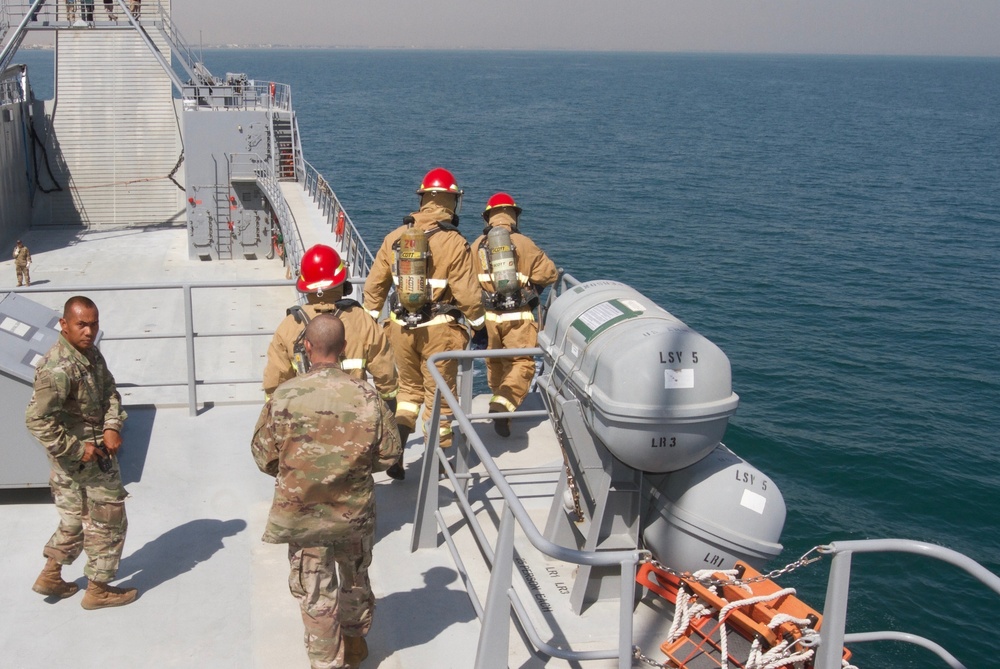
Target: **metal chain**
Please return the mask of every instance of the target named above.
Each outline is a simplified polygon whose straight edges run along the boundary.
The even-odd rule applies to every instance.
[[[642,654],[641,649],[637,646],[633,646],[633,651],[632,658],[649,666],[658,668],[659,669],[668,669],[667,665],[658,662]]]
[[[565,467],[567,479],[567,485],[572,497],[576,519],[576,523],[581,523],[585,520],[580,502],[579,490],[574,477],[568,464],[566,464]]]
[[[785,575],[805,566],[821,560],[823,556],[820,554],[815,557],[809,557],[814,553],[820,553],[827,548],[824,544],[813,547],[799,558],[783,567],[755,577],[723,581],[713,577],[697,578],[687,572],[683,573],[667,566],[652,558],[648,560],[656,567],[674,576],[687,580],[694,580],[709,585],[717,585],[722,584],[735,585],[761,582]]]

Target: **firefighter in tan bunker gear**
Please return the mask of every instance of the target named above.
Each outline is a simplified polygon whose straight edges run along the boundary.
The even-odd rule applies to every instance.
[[[337,252],[329,246],[317,244],[306,251],[301,262],[300,275],[295,287],[306,296],[306,304],[288,309],[288,314],[278,327],[269,346],[262,384],[264,391],[269,397],[280,384],[306,370],[303,335],[307,323],[321,313],[330,313],[339,317],[344,324],[347,334],[345,350],[340,362],[341,369],[356,379],[364,381],[368,371],[381,398],[394,410],[398,386],[398,382],[394,359],[388,338],[383,330],[356,301],[342,297],[351,284],[347,281],[347,268]]]
[[[522,210],[508,193],[497,193],[489,199],[482,215],[486,223],[483,234],[473,244],[477,277],[482,290],[489,349],[531,348],[537,345],[538,325],[533,314],[542,289],[558,280],[557,266],[531,239],[519,232],[517,223]],[[490,404],[490,413],[514,412],[526,396],[535,371],[535,362],[533,357],[487,358],[487,380],[492,393]],[[495,418],[493,427],[500,436],[507,437],[510,433],[510,418]]]
[[[462,194],[452,174],[443,168],[434,168],[425,176],[417,192],[420,196],[420,209],[404,219],[404,225],[389,233],[377,253],[364,289],[365,308],[377,319],[394,283],[397,289],[390,303],[390,314],[387,328],[398,368],[400,384],[396,417],[404,447],[424,406],[424,420],[429,417],[434,394],[434,382],[426,368],[428,358],[437,352],[466,349],[469,338],[467,326],[460,321],[462,317],[474,330],[483,327],[483,308],[468,243],[457,229],[459,208]],[[451,410],[443,403],[438,428],[442,448],[452,443]],[[453,360],[436,364],[451,390],[456,393],[458,361]],[[405,477],[401,459],[387,473],[398,481]]]

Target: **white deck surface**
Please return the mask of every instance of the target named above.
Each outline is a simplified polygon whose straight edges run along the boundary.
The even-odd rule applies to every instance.
[[[259,541],[271,499],[272,480],[257,471],[249,452],[249,441],[263,398],[256,385],[223,385],[199,388],[199,400],[212,402],[192,418],[186,406],[186,389],[126,390],[127,421],[121,463],[130,498],[127,504],[130,526],[118,581],[140,589],[139,601],[124,608],[87,612],[78,605],[82,595],[51,602],[30,590],[43,561],[40,551],[58,522],[46,490],[0,492],[0,531],[4,569],[0,569],[0,667],[23,669],[70,664],[80,668],[205,667],[307,667],[297,606],[287,589],[286,549]],[[362,667],[466,669],[473,666],[480,626],[446,546],[409,552],[423,440],[414,436],[407,451],[408,479],[397,483],[377,474],[378,537],[371,574],[378,605],[369,641],[370,655]],[[81,284],[286,278],[278,261],[188,261],[184,228],[93,232],[82,236],[70,231],[31,231],[23,239],[31,250],[33,289],[58,288],[60,292],[30,296],[56,308]],[[618,605],[595,605],[582,618],[572,614],[562,586],[571,582],[574,567],[533,555],[521,541],[518,546],[554,612],[542,620],[579,650],[614,647]],[[227,289],[195,304],[196,330],[259,329],[269,335],[294,299],[291,287],[254,290]],[[177,297],[122,291],[113,295],[95,295],[105,334],[182,330]],[[148,339],[132,347],[115,341],[102,346],[120,383],[184,377],[184,349]],[[515,423],[512,437],[500,441],[486,422],[482,433],[502,468],[553,465],[562,460],[547,420]],[[249,341],[218,340],[216,349],[198,353],[198,376],[221,378],[261,374],[268,336]],[[487,597],[488,573],[453,505],[444,509],[481,601]],[[556,477],[542,474],[521,485],[525,503],[539,527],[543,527]],[[509,667],[614,667],[616,662],[590,662],[579,665],[533,657],[522,645],[516,626],[512,626]],[[660,615],[641,615],[635,638],[645,652],[663,661],[656,649],[667,621]],[[480,481],[473,504],[492,539],[499,513],[493,502],[498,495]],[[82,556],[63,576],[84,586]],[[14,270],[10,259],[0,265],[13,284]],[[476,409],[485,409],[485,398],[477,398]]]

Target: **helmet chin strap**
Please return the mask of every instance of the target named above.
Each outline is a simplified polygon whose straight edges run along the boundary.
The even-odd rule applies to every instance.
[[[321,288],[318,288],[315,294],[316,294],[317,298],[322,298],[324,293],[322,286]]]

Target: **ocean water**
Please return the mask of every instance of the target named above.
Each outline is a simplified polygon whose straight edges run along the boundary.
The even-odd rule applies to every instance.
[[[491,193],[506,189],[524,209],[521,226],[565,269],[582,280],[605,278],[628,282],[719,345],[729,356],[740,404],[724,441],[778,484],[789,510],[782,539],[785,549],[772,566],[788,563],[812,547],[836,540],[895,537],[926,541],[960,550],[1000,574],[1000,343],[1000,59],[970,59],[638,54],[223,50],[205,52],[208,69],[291,84],[306,158],[328,178],[372,248],[416,206],[415,189],[426,170],[439,164],[452,170],[466,191],[461,228],[471,241],[481,230],[479,213]],[[856,556],[847,631],[902,630],[939,640],[970,668],[996,666],[991,617],[1000,599],[954,568],[908,556]],[[899,643],[854,645],[855,663],[864,669],[943,667],[929,652]],[[829,559],[783,579],[821,609]],[[46,54],[27,53],[39,66],[33,77],[44,80]]]

